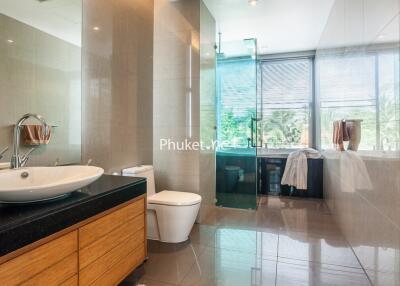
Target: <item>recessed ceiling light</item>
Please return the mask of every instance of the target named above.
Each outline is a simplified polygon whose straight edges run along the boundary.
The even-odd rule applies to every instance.
[[[257,0],[248,0],[249,5],[254,6],[258,5],[257,4]]]
[[[101,29],[97,26],[94,26],[93,29],[95,31],[99,31]]]
[[[378,39],[384,39],[386,36],[387,35],[381,34],[378,36]]]
[[[10,39],[8,39],[7,42],[11,44],[12,43],[14,43],[14,40]]]

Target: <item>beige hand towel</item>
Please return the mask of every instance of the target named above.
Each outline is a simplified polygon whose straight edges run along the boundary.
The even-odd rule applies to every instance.
[[[51,137],[51,128],[50,126],[46,127],[48,128],[47,136],[45,133],[46,133],[44,129],[45,127],[41,125],[24,125],[22,126],[23,144],[25,145],[34,146],[41,145],[45,145],[49,144]]]
[[[361,141],[361,121],[359,120],[354,120],[350,121],[347,121],[346,125],[346,129],[348,133],[349,137],[349,141],[348,150],[357,151]]]
[[[343,142],[345,141],[349,141],[350,137],[350,134],[348,133],[347,122],[343,120],[338,120],[333,122],[333,143],[335,147],[336,150],[344,151],[345,150]]]

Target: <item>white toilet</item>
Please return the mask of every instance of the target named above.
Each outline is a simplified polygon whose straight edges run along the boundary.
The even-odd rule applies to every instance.
[[[124,169],[122,173],[124,176],[143,177],[147,179],[147,238],[153,240],[157,240],[170,243],[177,243],[186,241],[193,226],[200,208],[201,196],[193,193],[170,191],[165,190],[159,193],[155,193],[154,170],[152,166],[140,166],[131,168]]]

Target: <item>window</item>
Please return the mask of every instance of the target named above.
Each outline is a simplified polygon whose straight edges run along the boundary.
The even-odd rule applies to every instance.
[[[310,108],[312,100],[313,88],[313,58],[294,58],[292,59],[269,60],[261,62],[261,69],[262,101],[261,105],[262,113],[262,119],[261,126],[262,130],[263,142],[268,144],[268,148],[296,148],[309,147],[310,143],[311,112]]]
[[[399,70],[398,63],[399,59],[398,51],[387,50],[362,54],[332,55],[317,57],[320,107],[320,137],[322,149],[332,149],[333,121],[343,119],[361,119],[361,137],[360,150],[399,149],[399,115],[398,80]]]
[[[379,50],[356,53],[318,53],[315,58],[311,56],[303,56],[260,60],[257,71],[255,61],[251,58],[241,58],[219,61],[217,73],[219,81],[218,115],[218,139],[238,147],[248,147],[251,135],[251,118],[261,118],[257,130],[262,137],[262,142],[270,148],[291,148],[318,147],[322,149],[332,149],[333,121],[344,119],[361,119],[361,142],[358,150],[400,150],[400,140],[399,49],[384,48]],[[314,97],[314,82],[317,83]],[[316,66],[314,81],[314,62]]]
[[[334,56],[318,59],[319,91],[320,107],[321,145],[322,149],[328,149],[332,148],[333,121],[343,119],[358,119],[363,120],[362,125],[362,133],[363,139],[359,148],[365,149],[366,147],[375,145],[376,127],[375,129],[376,108],[375,89],[374,58],[366,56],[342,57],[344,58]]]
[[[379,136],[377,140],[379,143],[379,149],[385,149],[400,150],[400,123],[399,82],[400,76],[399,69],[400,61],[398,49],[394,52],[381,53],[377,57],[378,65],[377,77],[379,81],[377,90],[379,91],[379,97],[378,124]]]

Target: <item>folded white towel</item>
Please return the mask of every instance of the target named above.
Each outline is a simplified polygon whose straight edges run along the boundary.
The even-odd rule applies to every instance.
[[[307,190],[307,181],[308,169],[307,158],[320,158],[321,154],[317,150],[310,148],[306,148],[304,149],[300,149],[290,153],[287,160],[284,173],[282,177],[281,184],[286,185],[293,186],[301,190]]]

